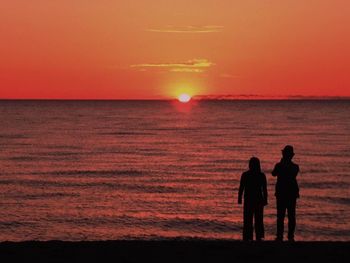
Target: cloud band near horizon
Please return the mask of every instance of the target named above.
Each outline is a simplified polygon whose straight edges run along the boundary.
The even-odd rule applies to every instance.
[[[168,63],[148,63],[131,65],[132,68],[144,68],[142,69],[151,68],[164,68],[169,69],[170,72],[180,72],[197,73],[201,73],[215,64],[211,62],[206,59],[193,59],[184,62]]]

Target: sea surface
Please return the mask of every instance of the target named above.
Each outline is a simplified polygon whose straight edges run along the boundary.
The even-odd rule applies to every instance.
[[[295,162],[300,165],[301,171],[298,177],[302,197],[298,200],[296,240],[350,240],[350,101],[199,101],[186,104],[169,101],[0,101],[0,241],[45,240],[161,239],[170,237],[193,238],[240,239],[242,230],[242,206],[237,203],[237,192],[241,173],[247,169],[249,157],[258,156],[268,180],[269,203],[265,210],[266,240],[275,239],[275,206],[274,187],[276,180],[270,174],[274,164],[280,160],[281,150],[287,143],[295,147]]]

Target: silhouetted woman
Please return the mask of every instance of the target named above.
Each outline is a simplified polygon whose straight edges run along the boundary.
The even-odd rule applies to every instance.
[[[244,192],[244,213],[243,217],[244,221],[243,230],[243,240],[248,241],[253,239],[253,217],[255,228],[256,240],[261,241],[264,237],[264,231],[263,214],[264,206],[267,205],[267,183],[265,174],[261,172],[260,161],[257,157],[252,157],[249,162],[249,170],[243,173],[241,177],[239,190],[238,201],[239,204],[242,204],[242,196]]]

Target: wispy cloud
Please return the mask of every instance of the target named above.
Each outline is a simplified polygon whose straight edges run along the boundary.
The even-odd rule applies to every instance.
[[[200,73],[204,72],[204,69],[196,68],[174,68],[169,71],[174,72],[180,72],[195,73]]]
[[[240,78],[240,76],[231,74],[223,73],[224,74],[220,74],[221,79],[222,78],[233,79]]]
[[[148,29],[146,30],[150,32],[163,33],[215,33],[222,32],[224,27],[223,26],[211,25],[208,25],[204,26],[184,26],[180,27],[174,26],[168,26],[161,28],[154,28]]]
[[[197,73],[201,73],[205,71],[207,69],[215,64],[211,62],[206,59],[193,59],[184,62],[168,63],[148,63],[131,65],[131,67],[136,68],[144,68],[142,69],[151,68],[165,68],[172,72],[180,72]]]

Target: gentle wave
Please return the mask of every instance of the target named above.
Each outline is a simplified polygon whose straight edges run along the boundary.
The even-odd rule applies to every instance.
[[[115,190],[123,190],[132,192],[145,193],[180,193],[192,191],[191,189],[182,187],[173,187],[161,185],[150,185],[130,183],[129,184],[114,182],[87,182],[65,181],[54,181],[32,180],[0,180],[0,185],[17,185],[33,187],[41,187],[64,188],[70,187],[81,188],[96,188],[94,187],[103,188],[109,188]],[[22,195],[23,198],[30,198],[34,195]],[[56,197],[56,195],[51,195],[49,194],[45,197]]]
[[[120,216],[116,217],[100,217],[70,218],[49,218],[47,222],[62,224],[69,224],[83,226],[99,226],[108,225],[113,226],[117,228],[122,226],[131,227],[142,227],[140,228],[151,227],[158,228],[168,230],[170,229],[175,230],[190,230],[196,232],[203,232],[230,233],[241,230],[241,227],[235,223],[226,221],[213,220],[194,218],[190,219],[186,218],[171,218],[149,217],[145,217]],[[0,226],[2,223],[0,221]]]
[[[318,182],[304,182],[306,181],[302,182],[301,187],[309,189],[309,188],[318,189],[349,189],[350,185],[350,183],[346,182],[336,182],[332,181]]]
[[[320,197],[311,196],[307,195],[309,196],[305,196],[306,198],[311,199],[317,201],[323,201],[327,203],[331,203],[345,205],[350,205],[350,197],[337,197],[319,196]]]
[[[44,172],[34,172],[31,174],[36,175],[34,174],[43,175],[49,175],[78,176],[95,176],[99,177],[108,176],[141,176],[146,174],[146,172],[145,171],[133,170],[54,170],[56,171]]]
[[[29,138],[29,136],[24,134],[0,134],[0,139],[25,139]]]

